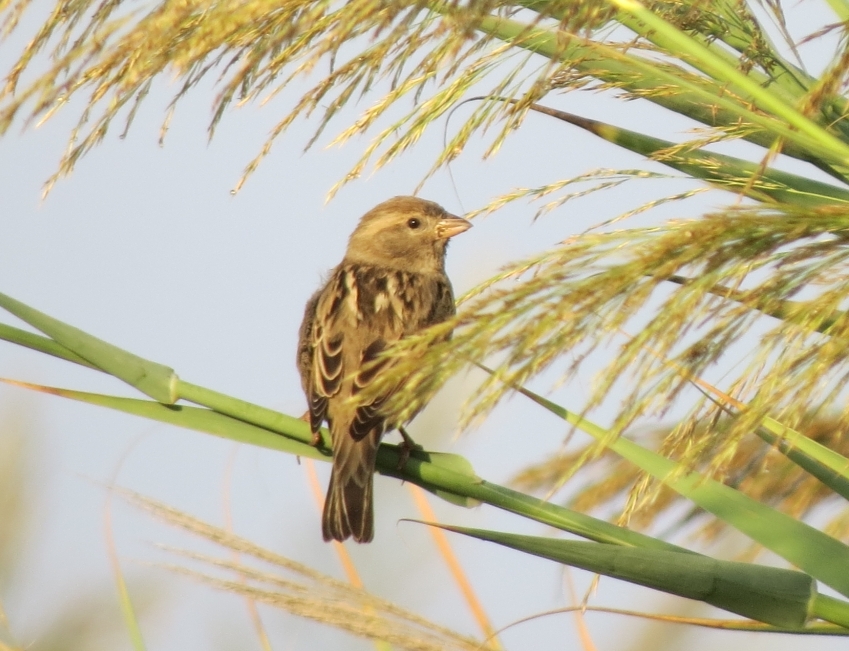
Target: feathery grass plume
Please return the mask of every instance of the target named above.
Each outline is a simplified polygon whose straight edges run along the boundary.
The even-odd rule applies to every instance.
[[[174,104],[210,73],[217,73],[219,87],[209,128],[211,134],[229,106],[271,97],[297,78],[312,74],[321,63],[332,63],[329,74],[301,97],[295,108],[279,122],[259,156],[245,169],[248,175],[269,150],[272,141],[300,115],[308,115],[321,106],[324,110],[316,136],[345,103],[373,88],[380,81],[389,81],[389,89],[351,129],[340,135],[343,140],[366,129],[393,104],[410,94],[417,99],[429,88],[432,96],[417,106],[401,124],[401,136],[385,130],[377,142],[398,138],[378,163],[386,163],[417,140],[424,128],[448,109],[483,73],[490,73],[511,48],[493,48],[488,43],[495,39],[480,34],[480,23],[490,17],[515,10],[516,4],[476,0],[462,7],[453,3],[398,2],[380,6],[368,0],[337,4],[300,0],[270,6],[261,0],[175,3],[162,2],[145,11],[134,11],[122,0],[100,3],[84,0],[58,3],[38,34],[31,40],[8,75],[0,99],[0,134],[7,130],[19,114],[27,120],[51,115],[74,95],[83,95],[86,104],[55,178],[71,171],[78,159],[105,136],[113,120],[121,116],[129,123],[155,77],[174,72],[183,83],[174,98]],[[14,29],[27,1],[13,7],[0,7],[0,17],[7,32]],[[36,56],[46,50],[53,61],[47,73],[26,77]],[[596,11],[590,9],[571,17],[577,28]],[[531,22],[540,22],[549,15],[546,6],[541,10]],[[495,90],[503,91],[504,80],[495,83]],[[363,165],[359,163],[349,176],[356,176]]]
[[[173,98],[175,104],[209,74],[217,74],[219,92],[214,102],[210,135],[231,105],[271,98],[299,77],[314,74],[325,61],[333,64],[328,74],[303,95],[293,110],[280,120],[256,159],[247,164],[246,175],[254,170],[275,139],[299,117],[323,107],[316,137],[344,104],[374,89],[379,96],[356,123],[337,136],[342,141],[367,130],[391,107],[406,97],[415,101],[405,116],[381,132],[346,179],[355,178],[372,157],[382,166],[415,143],[425,129],[486,78],[493,79],[487,96],[515,98],[513,103],[486,102],[473,113],[439,158],[440,165],[456,156],[471,135],[499,122],[490,153],[522,122],[529,106],[552,92],[593,85],[623,91],[626,97],[640,97],[769,148],[777,135],[784,138],[783,152],[812,162],[842,179],[848,151],[832,138],[827,129],[841,130],[846,101],[836,93],[844,76],[838,64],[820,81],[781,56],[746,3],[718,0],[682,6],[677,3],[654,3],[653,10],[667,21],[668,29],[648,24],[640,12],[602,2],[474,0],[463,5],[447,2],[398,2],[383,6],[364,0],[339,4],[298,0],[269,5],[258,0],[154,4],[149,10],[132,11],[125,2],[59,1],[39,32],[26,46],[0,93],[0,134],[21,114],[25,120],[49,116],[78,94],[86,101],[55,179],[71,171],[79,158],[103,138],[116,117],[129,123],[157,77],[169,72],[184,82]],[[0,5],[0,20],[6,33],[15,30],[28,2]],[[33,60],[46,51],[53,61],[47,73],[31,74]],[[521,48],[540,56],[508,61]],[[689,38],[698,49],[680,47],[680,37]],[[790,108],[805,99],[802,114]],[[761,105],[779,109],[777,118]]]
[[[218,558],[186,550],[164,548],[187,560],[195,561],[201,569],[194,569],[183,564],[165,565],[171,570],[188,576],[219,589],[234,593],[305,618],[335,627],[361,637],[391,643],[393,647],[415,651],[455,650],[462,651],[484,651],[493,647],[435,624],[390,602],[374,596],[362,589],[325,575],[297,562],[265,549],[245,539],[160,503],[124,489],[120,494],[131,503],[171,525],[237,553],[272,567],[271,571],[223,558]]]
[[[517,473],[511,483],[519,490],[552,495],[561,491],[563,479],[581,465],[583,470],[565,497],[569,507],[582,512],[622,509],[626,500],[630,508],[628,522],[630,527],[646,531],[665,514],[675,514],[672,523],[667,520],[665,526],[676,529],[693,520],[701,521],[700,533],[708,540],[714,539],[728,527],[722,520],[707,517],[704,511],[694,507],[682,513],[670,510],[681,502],[677,493],[654,482],[648,485],[639,469],[608,451],[593,455],[593,446],[584,446],[576,450],[552,456]],[[747,437],[739,441],[724,470],[723,483],[734,487],[762,503],[767,504],[797,519],[802,519],[823,503],[837,504],[838,496],[772,446],[755,437]],[[691,429],[673,434],[669,428],[638,432],[632,437],[651,448],[672,448],[672,457],[683,457],[681,437],[686,436],[691,445],[702,446],[696,471],[705,469],[721,442],[708,433],[708,422]],[[849,455],[849,441],[834,418],[809,417],[805,433],[808,437],[844,455]],[[849,539],[845,509],[840,509],[831,516],[826,526],[833,536],[845,541]],[[728,428],[728,418],[723,418],[713,427],[720,432]]]
[[[841,407],[839,398],[849,369],[844,353],[849,324],[843,312],[847,290],[847,248],[842,234],[849,223],[845,209],[818,209],[738,207],[701,218],[653,228],[584,235],[554,251],[514,266],[467,300],[456,320],[454,338],[450,344],[431,343],[438,335],[437,331],[401,342],[397,347],[408,352],[398,372],[410,373],[406,395],[426,395],[470,360],[500,359],[501,363],[479,392],[468,419],[487,412],[513,386],[521,385],[571,352],[572,361],[563,371],[568,380],[586,356],[608,343],[617,344],[632,318],[651,307],[648,321],[637,335],[626,339],[601,377],[588,408],[599,404],[620,377],[628,377],[630,389],[613,429],[621,431],[643,415],[663,416],[689,382],[711,366],[728,360],[725,352],[742,335],[757,325],[768,329],[747,359],[748,363],[729,380],[730,394],[749,404],[723,436],[733,442],[752,430],[769,414],[794,428],[809,410]],[[733,445],[713,457],[712,470],[722,470],[733,453]],[[769,318],[797,296],[792,313],[779,320]],[[734,297],[719,296],[713,290],[718,285],[737,287]],[[695,410],[693,418],[708,419],[710,410]],[[666,281],[676,275],[689,279],[683,285]],[[841,410],[838,425],[845,428],[848,414]]]

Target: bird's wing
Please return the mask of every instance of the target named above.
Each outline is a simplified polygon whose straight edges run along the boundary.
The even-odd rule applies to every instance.
[[[345,296],[344,279],[337,270],[328,281],[325,286],[313,295],[307,305],[300,333],[298,360],[303,389],[308,398],[311,428],[313,432],[317,432],[328,415],[328,399],[336,395],[340,390],[343,376],[343,356],[344,330],[336,323],[339,311]]]
[[[385,417],[380,413],[380,409],[389,395],[379,397],[368,403],[358,405],[355,415],[349,429],[350,436],[356,441],[360,441],[371,432],[379,430],[382,435],[385,425]],[[380,370],[386,367],[388,359],[377,360],[378,355],[388,346],[385,337],[375,337],[362,353],[361,358],[360,369],[354,377],[351,390],[354,396],[366,387]],[[397,333],[390,333],[394,340],[398,339]]]

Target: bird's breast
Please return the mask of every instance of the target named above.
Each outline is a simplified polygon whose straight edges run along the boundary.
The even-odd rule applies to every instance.
[[[327,316],[340,328],[365,329],[385,337],[387,341],[416,332],[447,318],[453,313],[453,297],[448,279],[443,275],[412,273],[394,269],[358,264],[348,264],[338,269]]]

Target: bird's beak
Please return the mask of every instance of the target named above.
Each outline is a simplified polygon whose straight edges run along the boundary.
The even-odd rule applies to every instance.
[[[473,226],[470,221],[452,215],[437,222],[436,229],[436,236],[440,239],[447,239],[464,232]]]

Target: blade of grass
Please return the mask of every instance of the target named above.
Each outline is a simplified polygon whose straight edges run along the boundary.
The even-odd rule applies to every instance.
[[[825,0],[835,13],[841,22],[849,21],[849,3],[845,0]]]
[[[0,339],[29,348],[33,350],[82,365],[95,370],[103,370],[51,339],[4,324],[0,323]]]
[[[329,453],[293,438],[287,434],[283,435],[207,409],[178,405],[166,405],[153,401],[120,397],[49,387],[0,378],[2,382],[40,392],[58,396],[107,408],[192,430],[203,432],[236,441],[285,452],[299,456],[322,459],[327,457]],[[309,425],[291,417],[291,432],[299,436],[305,436],[303,430],[309,431]]]
[[[540,613],[512,622],[500,630],[504,631],[513,626],[553,614],[566,614],[579,610],[583,613],[600,613],[620,615],[637,618],[648,621],[688,625],[717,630],[739,631],[780,634],[785,633],[800,633],[799,629],[779,627],[766,624],[754,620],[702,618],[643,612],[639,611],[597,606],[583,605],[556,609]],[[849,634],[845,628],[828,622],[814,622],[807,625],[802,634],[808,636],[814,635],[825,636],[845,636]]]
[[[610,432],[523,387],[513,388],[549,411],[594,437],[607,448],[631,462],[672,489],[812,576],[845,596],[849,596],[849,575],[842,570],[849,565],[849,547],[820,531],[756,501],[741,492],[693,472],[686,473],[678,464],[623,437],[613,437]]]
[[[799,101],[804,94],[815,83],[815,79],[786,60],[770,41],[769,49],[772,66],[768,75],[753,67],[747,70],[747,75],[761,86],[771,85],[771,92],[776,92],[776,84],[785,98],[792,101]],[[752,41],[750,34],[743,33],[727,20],[724,25],[727,29],[718,33],[703,34],[695,30],[687,34],[716,56],[730,65],[735,66],[740,64],[739,56],[718,44],[723,43],[737,50],[737,54],[745,54],[751,49]],[[652,29],[648,29],[645,24],[629,13],[620,10],[614,15],[614,20],[655,45],[662,51],[679,54],[675,44],[668,39],[665,34]],[[567,17],[566,12],[562,4],[548,0],[521,0],[518,4],[546,16],[561,20]],[[723,13],[719,7],[725,4],[727,12],[739,17],[740,6],[716,2],[711,4],[711,13],[718,12]],[[699,60],[691,57],[684,60],[690,65],[706,73]],[[768,41],[768,35],[759,29],[759,40]]]
[[[290,432],[294,424],[289,416],[180,380],[171,368],[137,356],[33,309],[0,293],[0,305],[31,325],[53,337],[48,338],[0,323],[0,338],[16,344],[110,374],[128,383],[161,403],[172,404],[181,398],[252,424],[279,432]],[[311,435],[295,434],[294,439],[311,442]],[[329,445],[329,440],[324,438],[325,447]]]
[[[172,389],[177,398],[189,401],[252,424],[280,433],[285,433],[292,438],[308,443],[313,439],[310,433],[302,433],[300,428],[293,428],[297,419],[263,407],[222,394],[218,392],[183,381],[175,375]],[[0,339],[4,340],[90,368],[112,374],[109,370],[100,367],[90,362],[64,346],[51,339],[0,323]],[[323,447],[329,448],[329,434],[322,429]],[[146,365],[156,365],[155,363],[142,359]],[[132,354],[120,351],[128,356]],[[112,344],[104,344],[113,348]],[[133,355],[134,359],[141,359]]]
[[[104,515],[104,532],[106,540],[106,549],[109,562],[116,584],[118,595],[118,600],[126,629],[133,649],[137,651],[145,651],[146,647],[136,612],[124,574],[122,570],[115,540],[113,526],[111,493],[107,498]],[[117,469],[110,483],[114,486],[117,473]]]
[[[849,459],[799,432],[785,426],[771,418],[767,418],[756,433],[765,441],[773,445],[788,458],[845,499],[849,500]]]
[[[816,598],[816,582],[809,576],[801,572],[677,553],[668,551],[631,548],[590,542],[521,535],[429,523],[423,523],[505,546],[519,551],[680,596],[705,602],[727,611],[777,626],[802,629],[809,617],[809,606]],[[844,623],[849,623],[849,604],[843,603],[843,609],[831,608]]]
[[[630,546],[672,550],[685,553],[695,553],[672,544],[544,501],[487,481],[478,477],[456,474],[450,470],[425,461],[426,456],[414,450],[402,472],[397,469],[399,459],[397,447],[382,445],[378,451],[379,470],[383,474],[412,482],[436,494],[438,489],[476,500],[594,541]]]

